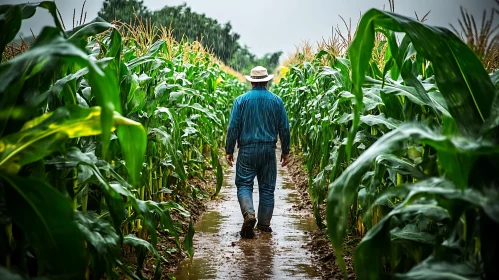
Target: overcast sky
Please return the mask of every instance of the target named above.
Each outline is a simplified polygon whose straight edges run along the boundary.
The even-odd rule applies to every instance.
[[[144,0],[145,5],[151,10],[157,10],[166,5],[178,5],[185,2],[194,11],[216,19],[222,23],[231,22],[234,31],[241,35],[240,41],[248,46],[255,54],[260,55],[281,50],[286,54],[293,51],[296,45],[306,40],[313,42],[330,37],[333,27],[339,26],[344,29],[339,14],[347,20],[352,18],[352,26],[356,25],[360,14],[371,8],[388,9],[388,0],[232,0]],[[499,7],[493,0],[395,0],[395,12],[414,18],[414,11],[421,17],[431,9],[427,24],[449,27],[449,22],[457,26],[457,21],[460,16],[460,5],[465,8],[478,19],[482,18],[483,9],[491,10],[493,6]],[[78,17],[84,0],[55,0],[62,14],[66,27],[71,28],[74,8]],[[53,24],[47,13],[40,11],[36,17],[23,24],[22,31],[25,35],[30,34],[30,27],[36,34],[43,25]],[[95,18],[102,5],[103,0],[87,0],[85,8],[87,15],[87,21]],[[0,0],[0,4],[9,4],[27,2],[20,0]],[[499,15],[496,15],[496,22],[499,22]]]

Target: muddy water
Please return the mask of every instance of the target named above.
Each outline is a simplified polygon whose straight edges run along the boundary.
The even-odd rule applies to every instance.
[[[309,232],[316,229],[315,221],[311,215],[296,210],[292,207],[300,198],[285,170],[278,163],[278,174],[275,195],[275,206],[271,226],[274,232],[270,233],[259,233],[257,230],[255,239],[242,239],[239,234],[242,223],[242,217],[237,199],[234,183],[235,175],[235,166],[226,171],[224,185],[218,200],[210,202],[206,211],[195,226],[196,234],[194,238],[195,254],[193,260],[184,260],[174,274],[177,279],[319,279],[318,271],[312,264],[312,256],[305,245],[309,239]],[[255,209],[258,209],[258,185],[255,178],[254,195],[254,201]]]

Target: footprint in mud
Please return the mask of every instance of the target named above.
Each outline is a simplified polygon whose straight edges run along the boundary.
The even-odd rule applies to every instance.
[[[293,205],[299,202],[301,198],[290,181],[285,170],[278,164],[278,174],[275,195],[275,207],[271,225],[274,232],[266,233],[255,230],[255,237],[251,239],[241,239],[239,232],[242,222],[242,217],[236,195],[236,189],[234,185],[235,167],[227,170],[225,176],[224,185],[220,194],[223,199],[208,203],[206,211],[195,225],[196,233],[194,237],[195,254],[193,260],[187,259],[180,263],[173,276],[177,279],[319,279],[320,274],[312,263],[312,257],[306,245],[310,240],[309,232],[316,229],[315,220],[307,214],[294,210]],[[258,185],[255,179],[254,203],[257,210],[258,203]]]

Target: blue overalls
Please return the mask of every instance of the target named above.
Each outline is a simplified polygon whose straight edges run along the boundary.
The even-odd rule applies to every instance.
[[[260,200],[258,210],[258,226],[269,226],[272,217],[274,205],[274,195],[277,172],[275,148],[278,134],[280,139],[282,154],[289,154],[290,133],[287,115],[281,98],[270,92],[264,87],[254,87],[252,90],[238,97],[234,102],[229,123],[225,148],[227,154],[233,154],[236,140],[239,148],[236,166],[236,176],[235,183],[237,187],[237,195],[243,217],[248,213],[255,215],[253,204],[253,187],[254,177],[258,180]]]

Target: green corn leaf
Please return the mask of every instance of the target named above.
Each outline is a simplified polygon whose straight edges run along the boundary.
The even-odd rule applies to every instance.
[[[148,242],[140,238],[139,238],[132,234],[128,234],[123,238],[124,243],[136,248],[139,247],[139,248],[143,248],[150,252],[155,258],[161,258],[161,257],[157,250]]]
[[[116,183],[109,183],[99,170],[95,165],[83,162],[79,162],[83,170],[88,170],[88,172],[94,175],[97,180],[99,184],[98,185],[101,189],[110,215],[116,232],[121,234],[121,228],[122,224],[126,217],[124,209],[125,209],[125,204],[123,200],[123,197],[134,201],[134,197],[130,191],[126,188]]]
[[[131,183],[137,186],[141,180],[140,172],[141,172],[147,145],[147,137],[146,133],[144,129],[141,125],[124,125],[118,127],[117,132],[120,145],[126,164],[130,177]]]
[[[54,66],[49,63],[52,61],[58,61],[64,65],[70,64],[74,67],[85,67],[90,65],[86,54],[75,46],[67,42],[64,38],[62,32],[58,29],[50,27],[45,27],[39,35],[34,45],[26,52],[0,65],[0,98],[0,107],[8,111],[12,109],[15,105],[24,99],[30,100],[29,104],[17,104],[24,106],[36,106],[41,103],[44,99],[33,102],[33,96],[23,96],[30,91],[23,91],[23,86],[27,86],[31,82],[31,78],[37,81],[40,90],[48,90],[51,83],[50,79],[42,80],[36,80],[41,73],[54,72]],[[0,136],[5,131],[8,119],[9,118],[0,120]],[[95,67],[94,62],[89,62]],[[35,99],[40,99],[40,96]],[[30,108],[35,109],[36,107]]]
[[[76,213],[76,220],[80,229],[84,235],[88,244],[93,247],[97,254],[96,256],[100,256],[104,258],[109,258],[113,260],[120,255],[120,241],[119,236],[109,222],[103,219],[99,219],[94,213],[85,213],[77,211]]]
[[[354,255],[354,266],[358,279],[384,279],[389,277],[383,269],[382,260],[386,257],[396,257],[390,255],[390,247],[393,246],[392,241],[396,242],[407,241],[413,241],[423,243],[429,243],[434,241],[431,235],[407,228],[390,230],[390,223],[393,217],[400,215],[405,215],[405,217],[414,217],[418,215],[423,215],[432,218],[439,218],[439,221],[448,221],[450,217],[446,209],[435,205],[424,204],[422,205],[417,204],[398,208],[392,211],[375,225],[372,229],[368,231],[356,248]]]
[[[391,13],[372,9],[362,17],[357,34],[349,49],[352,65],[352,77],[354,85],[354,93],[358,100],[362,100],[362,93],[361,89],[369,63],[374,45],[374,27],[379,26],[397,32],[404,32],[411,41],[417,53],[421,55],[433,63],[437,84],[448,105],[449,111],[456,120],[462,133],[477,138],[485,120],[491,116],[491,106],[496,96],[492,82],[480,61],[467,45],[450,31],[444,28],[431,27],[409,18]],[[354,123],[348,139],[353,139],[358,124],[354,116]],[[485,131],[492,127],[484,127]],[[351,148],[350,140],[347,148]],[[355,112],[360,111],[357,107]]]
[[[438,133],[421,124],[410,123],[401,125],[396,129],[386,134],[382,137],[367,150],[358,157],[329,187],[329,192],[327,200],[326,216],[328,227],[328,232],[339,263],[340,267],[345,268],[341,253],[342,243],[346,230],[348,213],[350,205],[354,202],[355,196],[358,192],[359,184],[362,177],[368,170],[376,157],[382,154],[388,154],[399,149],[401,144],[409,139],[412,139],[417,142],[429,145],[439,151],[457,153],[464,153],[477,156],[478,155],[496,154],[499,153],[499,147],[485,141],[483,142],[473,141],[465,138],[445,136]],[[456,162],[453,164],[460,164]]]
[[[469,265],[464,263],[453,263],[441,260],[438,260],[433,257],[430,257],[414,267],[406,273],[398,273],[394,275],[393,279],[416,280],[461,280],[465,279],[472,280],[477,280],[482,279],[479,272]]]
[[[157,261],[156,264],[157,266],[161,266],[160,260],[168,262],[164,257],[160,255],[153,245],[145,240],[139,238],[132,234],[130,234],[124,237],[124,243],[129,245],[135,248],[138,266],[137,267],[137,274],[140,278],[142,274],[141,270],[146,256],[145,251],[150,252]]]
[[[218,153],[213,147],[211,151],[212,161],[212,165],[215,170],[216,168],[216,174],[217,182],[216,189],[214,194],[215,196],[218,195],[221,189],[223,182],[224,175],[222,166],[218,157]]]
[[[404,201],[400,204],[380,221],[366,234],[357,248],[355,254],[355,262],[358,279],[381,279],[384,277],[381,268],[381,259],[388,254],[388,249],[390,246],[389,236],[391,235],[391,240],[402,239],[426,243],[430,242],[426,234],[405,233],[401,235],[402,230],[392,230],[390,234],[391,218],[397,216],[403,222],[422,214],[437,222],[453,221],[455,223],[459,221],[464,211],[470,207],[479,209],[495,222],[499,222],[499,209],[497,201],[497,196],[485,196],[477,190],[472,189],[460,190],[450,181],[440,178],[432,178],[410,185],[406,185],[394,187],[389,189],[377,199],[374,205],[379,205],[389,198],[405,196]],[[418,199],[424,197],[427,201],[433,199],[437,204],[417,204]],[[377,249],[375,254],[367,253]]]
[[[394,155],[381,155],[376,157],[375,161],[377,165],[381,164],[387,167],[391,170],[396,172],[400,174],[409,175],[419,180],[426,179],[427,175],[417,168],[415,164],[404,158],[398,157]]]
[[[427,93],[423,85],[419,79],[413,74],[412,69],[413,65],[411,59],[411,57],[408,57],[404,62],[401,73],[404,80],[406,84],[413,88],[417,94],[419,99],[423,101],[426,105],[427,104],[437,113],[436,109],[433,103]]]
[[[117,57],[121,56],[122,49],[123,45],[122,46],[123,42],[121,34],[115,29],[112,29],[109,41],[109,46],[108,50],[106,54],[106,57]]]
[[[401,123],[400,121],[394,119],[388,118],[387,119],[383,113],[382,113],[379,115],[369,115],[361,116],[360,119],[361,122],[366,124],[369,126],[381,126],[385,127],[390,130],[396,129]]]
[[[170,214],[170,210],[175,210],[179,211],[183,215],[189,217],[191,214],[178,204],[174,202],[162,202],[146,201],[145,203],[150,210],[149,211],[155,214],[155,217],[159,217],[160,222],[158,228],[167,230],[169,234],[175,237],[177,248],[181,249],[178,233],[174,226],[174,223],[172,219]]]
[[[112,272],[116,265],[116,260],[121,257],[120,237],[110,223],[104,219],[100,219],[93,213],[84,213],[77,211],[75,213],[78,226],[85,237],[85,240],[90,253],[90,265],[92,269],[92,273],[97,276],[105,273],[112,276]]]
[[[412,224],[408,224],[403,228],[396,228],[392,229],[390,233],[391,237],[391,241],[410,241],[429,245],[434,246],[436,245],[436,239],[434,235],[430,233],[421,231],[418,229],[416,225]]]
[[[83,68],[75,73],[66,76],[56,81],[46,93],[41,95],[41,96],[36,103],[42,103],[48,97],[45,95],[52,95],[56,96],[63,95],[64,90],[70,90],[70,93],[76,101],[77,90],[75,87],[71,87],[71,83],[76,86],[75,80],[78,80],[87,75],[89,71],[88,68]],[[87,106],[91,105],[87,103]]]
[[[98,135],[102,133],[101,124],[101,109],[98,107],[86,108],[75,106],[65,106],[26,123],[21,131],[4,137],[0,139],[0,169],[8,170],[8,172],[15,173],[23,166],[27,164],[38,160],[62,148],[61,144],[72,138]],[[138,166],[137,161],[141,164],[144,156],[145,148],[145,132],[140,124],[120,116],[116,112],[113,117],[113,121],[112,128],[122,126],[135,126],[131,131],[138,144],[144,143],[142,147],[138,145],[131,147],[124,146],[124,153],[129,161],[127,164],[131,177],[137,179],[141,166]]]
[[[88,37],[97,35],[106,31],[113,27],[113,25],[105,21],[102,18],[98,17],[91,21],[77,27],[72,30],[66,32],[66,36],[68,37],[68,40],[83,48],[86,46],[86,41]]]
[[[73,209],[65,196],[46,183],[32,178],[22,178],[0,173],[0,177],[3,182],[8,213],[12,219],[27,235],[38,259],[47,269],[47,273],[54,275],[64,275],[74,279],[84,279],[86,264],[83,248],[83,236],[74,219]]]
[[[382,100],[385,107],[385,108],[389,108],[391,109],[385,111],[386,116],[389,117],[400,120],[404,119],[403,106],[403,105],[400,98],[394,95],[388,94],[383,91],[380,91],[380,96]],[[385,87],[386,89],[386,84]]]
[[[54,164],[58,169],[62,170],[66,168],[78,168],[78,179],[79,185],[93,184],[100,187],[109,214],[112,220],[115,232],[121,235],[121,227],[126,217],[123,210],[126,206],[124,200],[135,201],[135,198],[132,193],[131,186],[112,169],[107,162],[96,158],[94,153],[83,153],[78,149],[74,147],[69,149],[64,157],[57,157],[47,161],[48,165]],[[111,183],[102,173],[107,173],[116,181]],[[82,188],[74,191],[76,195]]]
[[[103,156],[105,155],[110,142],[112,124],[114,111],[121,113],[121,104],[119,98],[119,93],[118,82],[110,69],[107,67],[103,70],[90,59],[87,56],[84,52],[64,38],[62,32],[58,29],[46,27],[42,31],[34,45],[29,51],[11,60],[7,63],[0,66],[0,78],[3,82],[0,85],[0,104],[2,108],[13,108],[13,107],[22,88],[17,85],[22,84],[32,76],[38,74],[51,59],[61,59],[67,63],[71,63],[82,67],[88,67],[89,71],[86,79],[92,88],[92,93],[96,96],[97,102],[102,108],[101,126],[103,130],[101,135]],[[2,131],[5,129],[6,121],[2,121],[1,127]],[[30,71],[25,71],[22,69],[30,69]]]
[[[194,255],[193,238],[193,237],[195,233],[194,224],[192,219],[191,217],[189,224],[189,228],[184,240],[184,247],[188,256],[188,257],[192,259]]]
[[[213,112],[197,103],[196,103],[192,105],[182,105],[179,107],[184,108],[188,108],[193,109],[200,112],[204,113],[209,119],[213,121],[216,125],[221,126],[221,122],[220,120]]]
[[[119,93],[118,82],[115,76],[109,67],[103,70],[96,67],[94,68],[90,68],[88,81],[92,89],[92,93],[96,98],[98,104],[101,104],[101,116],[100,123],[102,130],[101,134],[102,146],[102,156],[105,157],[110,143],[112,127],[113,127],[113,116],[115,111],[121,114],[122,113],[121,104],[119,97]]]

